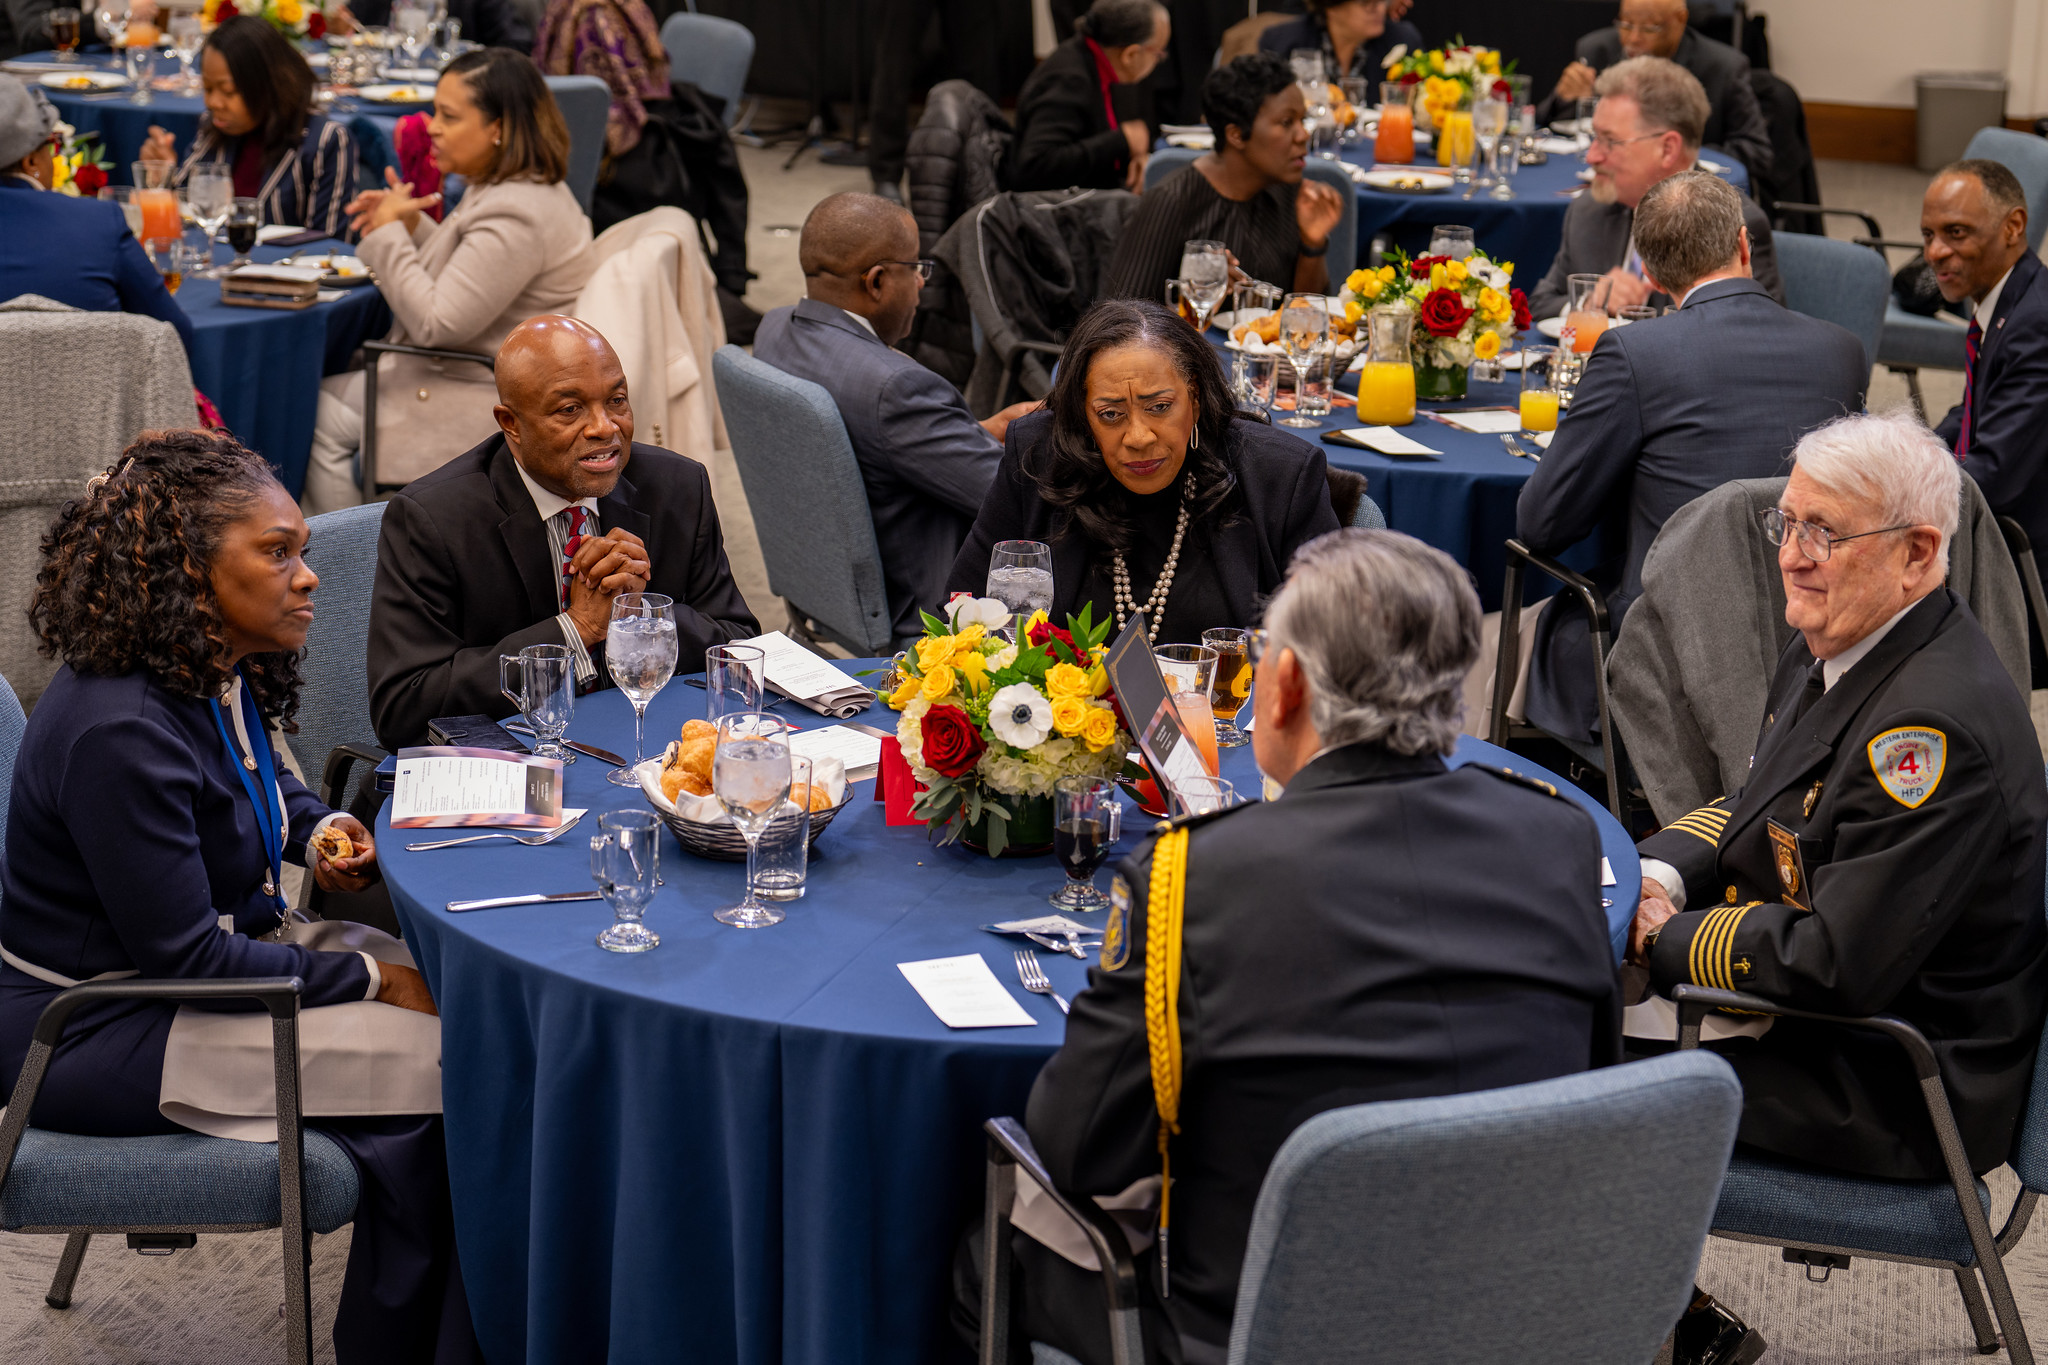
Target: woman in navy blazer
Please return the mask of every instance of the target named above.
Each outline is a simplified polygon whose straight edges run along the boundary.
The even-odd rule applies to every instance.
[[[343,208],[355,195],[358,151],[346,125],[313,111],[314,76],[304,57],[265,20],[246,15],[226,20],[205,40],[200,63],[206,109],[198,133],[173,179],[182,186],[196,163],[225,163],[232,168],[235,196],[258,199],[264,225],[292,225],[318,230],[329,236],[353,240]],[[164,163],[176,161],[174,138],[167,130],[153,126],[139,156],[142,161]]]
[[[147,432],[61,513],[47,536],[30,617],[46,649],[65,660],[28,722],[14,773],[0,903],[0,1079],[12,1089],[41,1009],[61,990],[84,979],[136,975],[156,979],[299,976],[307,1008],[367,1000],[433,1015],[435,1006],[417,970],[364,953],[315,951],[289,940],[281,861],[308,862],[308,841],[333,824],[356,846],[350,857],[312,856],[310,873],[329,890],[361,890],[378,874],[372,836],[350,815],[328,811],[277,759],[267,725],[291,729],[316,577],[302,558],[309,531],[294,502],[261,459],[219,432]],[[311,1120],[354,1157],[364,1185],[334,1334],[338,1362],[476,1359],[455,1261],[440,1118],[413,1116]],[[133,1135],[181,1131],[158,1109],[173,1007],[131,1000],[78,1010],[56,1050],[32,1116],[36,1126],[86,1134]]]

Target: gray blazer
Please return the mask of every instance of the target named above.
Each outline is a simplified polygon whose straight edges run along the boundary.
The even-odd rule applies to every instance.
[[[1751,63],[1739,50],[1688,27],[1672,60],[1698,78],[1707,96],[1710,111],[1703,137],[1704,145],[1722,148],[1746,164],[1753,185],[1772,169],[1775,159],[1769,126],[1751,80]],[[1611,25],[1586,34],[1577,42],[1576,57],[1601,73],[1626,57],[1617,32]],[[1554,94],[1539,107],[1538,118],[1542,123],[1574,115]]]
[[[1734,481],[1679,510],[1659,535],[1642,569],[1643,591],[1609,655],[1608,673],[1616,725],[1660,824],[1744,786],[1778,660],[1791,636],[1775,550],[1760,534],[1757,513],[1779,501],[1784,477]],[[1950,550],[1948,583],[1966,602],[2024,697],[2030,685],[2026,615],[2018,575],[1984,495],[1965,477],[1958,531]]]
[[[893,632],[899,638],[920,634],[919,610],[934,610],[944,602],[947,574],[995,476],[1003,448],[974,419],[960,393],[951,384],[907,355],[896,352],[838,307],[807,299],[767,313],[754,340],[755,357],[789,374],[818,384],[832,394],[860,465],[882,563]]]
[[[1573,274],[1600,274],[1626,263],[1630,252],[1633,209],[1617,204],[1600,204],[1583,192],[1569,206],[1563,223],[1561,244],[1549,270],[1530,295],[1530,306],[1535,318],[1553,317],[1563,310],[1569,299],[1568,277]],[[1785,302],[1785,293],[1776,262],[1769,219],[1748,196],[1743,197],[1743,212],[1752,250],[1752,275],[1779,304]],[[1661,307],[1675,301],[1664,294],[1653,294],[1650,305]]]
[[[1607,528],[1606,560],[1588,574],[1602,588],[1617,625],[1642,590],[1641,567],[1663,525],[1684,505],[1728,481],[1782,474],[1790,451],[1804,433],[1834,418],[1863,410],[1869,369],[1860,342],[1847,329],[1779,307],[1752,279],[1730,279],[1702,285],[1679,312],[1603,334],[1550,448],[1518,497],[1517,536],[1540,552],[1557,554],[1603,525]],[[1597,740],[1597,712],[1584,613],[1559,596],[1545,611],[1537,627],[1528,688],[1528,715],[1535,724],[1571,740]]]

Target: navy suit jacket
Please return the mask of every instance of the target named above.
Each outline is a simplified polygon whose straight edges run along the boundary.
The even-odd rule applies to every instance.
[[[1325,25],[1317,16],[1304,16],[1274,25],[1259,34],[1259,50],[1286,60],[1294,49],[1321,48],[1325,35]],[[1384,58],[1395,46],[1404,45],[1412,52],[1425,47],[1419,28],[1406,20],[1395,20],[1388,23],[1380,36],[1363,43],[1365,68],[1370,72],[1373,85],[1370,94],[1371,102],[1377,103],[1379,92],[1377,86],[1383,73]],[[1352,65],[1354,72],[1360,64],[1359,55],[1354,53]],[[1333,73],[1333,79],[1341,79],[1351,72]]]
[[[910,357],[891,348],[836,306],[809,299],[767,313],[756,335],[755,358],[827,389],[837,406],[861,469],[882,564],[893,632],[898,639],[920,633],[919,610],[934,610],[945,601],[947,574],[995,478],[1004,449],[977,423],[957,388]]]
[[[1753,280],[1735,278],[1701,286],[1678,313],[1605,332],[1595,347],[1573,400],[1542,462],[1522,490],[1517,507],[1517,536],[1538,552],[1556,554],[1605,524],[1610,534],[1607,560],[1589,575],[1605,593],[1616,627],[1641,588],[1642,563],[1663,524],[1685,504],[1728,481],[1782,475],[1789,452],[1806,431],[1864,406],[1869,369],[1859,339],[1842,327],[1784,309]],[[1584,615],[1561,596],[1545,609],[1537,634],[1528,692],[1529,719],[1555,734],[1582,740],[1597,738],[1597,718]]]
[[[1753,185],[1771,170],[1776,160],[1769,126],[1751,80],[1751,63],[1741,51],[1688,27],[1672,59],[1699,79],[1708,99],[1709,115],[1702,139],[1704,146],[1721,148],[1746,163]],[[1587,33],[1577,43],[1576,58],[1601,73],[1627,57],[1616,30],[1610,26]],[[1575,112],[1552,94],[1537,109],[1540,123],[1573,116]]]
[[[0,302],[24,294],[37,294],[83,310],[131,312],[156,318],[174,326],[189,356],[194,342],[191,322],[162,282],[161,276],[131,232],[118,205],[43,191],[14,176],[0,176]]]
[[[2024,527],[2038,554],[2048,552],[2048,284],[2043,284],[2044,265],[2032,251],[2025,251],[2011,271],[1980,347],[1975,374],[1975,415],[1963,469],[1977,481],[1994,513],[2015,518]],[[1960,435],[1962,410],[1959,403],[1938,425],[1936,431],[1953,449]]]

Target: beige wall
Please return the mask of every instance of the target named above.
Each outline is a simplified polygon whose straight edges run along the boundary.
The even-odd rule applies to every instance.
[[[1752,10],[1768,14],[1773,66],[1809,102],[1909,107],[1914,104],[1913,74],[1933,70],[1999,70],[2010,78],[2009,115],[2048,114],[2048,0],[1752,0]]]

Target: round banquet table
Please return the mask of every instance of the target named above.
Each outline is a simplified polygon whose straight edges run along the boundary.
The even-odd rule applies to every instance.
[[[544,847],[493,843],[418,854],[403,849],[438,832],[391,831],[388,804],[376,832],[393,904],[442,1013],[445,1119],[460,1257],[478,1336],[491,1362],[692,1359],[755,1365],[895,1365],[965,1357],[946,1327],[951,1253],[981,1194],[984,1118],[1022,1113],[1035,1075],[1063,1038],[1063,1018],[1049,1000],[1012,990],[1036,1021],[1032,1027],[948,1031],[900,975],[896,963],[979,952],[1009,987],[1016,941],[982,932],[985,923],[1051,912],[1044,897],[1064,880],[1050,857],[1004,860],[929,844],[923,827],[887,827],[871,782],[859,783],[812,856],[808,891],[778,927],[746,932],[715,923],[711,911],[739,898],[742,866],[694,859],[665,836],[661,887],[645,917],[664,942],[643,956],[611,955],[593,943],[612,916],[601,900],[448,914],[449,899],[590,888],[586,833],[603,810],[642,807],[639,793],[606,784],[606,764],[586,756],[567,769],[567,804],[591,809],[579,829]],[[1490,745],[1464,739],[1453,762],[1494,762],[1551,781],[1595,817],[1616,884],[1602,888],[1618,954],[1638,894],[1639,862],[1623,829],[1575,788]],[[569,737],[629,753],[633,727],[627,699],[612,689],[582,698]],[[649,706],[650,748],[703,710],[704,694],[677,681]],[[1041,953],[1054,988],[1070,998],[1086,984],[1083,961]],[[1249,746],[1225,751],[1224,773],[1255,793],[1258,781]],[[858,720],[893,730],[894,714],[878,705]],[[829,723],[785,702],[803,729]],[[1126,851],[1148,820],[1127,825]]]

